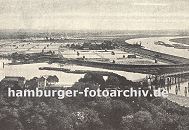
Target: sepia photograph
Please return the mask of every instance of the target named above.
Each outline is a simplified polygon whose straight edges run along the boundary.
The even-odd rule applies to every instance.
[[[189,0],[0,0],[0,130],[189,130]]]

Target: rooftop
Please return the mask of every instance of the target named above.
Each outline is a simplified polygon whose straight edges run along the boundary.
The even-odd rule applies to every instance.
[[[20,81],[20,80],[24,81],[26,79],[24,77],[10,76],[5,76],[5,78],[1,80],[4,81]]]

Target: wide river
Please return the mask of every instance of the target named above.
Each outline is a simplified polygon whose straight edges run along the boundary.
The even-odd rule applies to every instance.
[[[147,76],[144,74],[136,73],[121,71],[117,71],[105,69],[90,67],[81,66],[68,64],[68,65],[55,64],[41,63],[30,64],[14,65],[10,65],[6,64],[6,63],[10,63],[10,61],[5,59],[0,59],[0,80],[4,78],[6,76],[22,76],[26,78],[26,79],[30,79],[34,77],[39,77],[45,75],[56,75],[59,79],[59,85],[70,86],[72,85],[85,75],[83,74],[78,74],[68,73],[57,71],[39,70],[39,67],[61,67],[74,70],[85,70],[100,71],[104,71],[113,72],[123,76],[130,80],[136,81],[144,78]],[[148,49],[159,52],[173,55],[182,57],[189,58],[189,51],[186,49],[178,49],[171,47],[166,47],[161,45],[157,45],[153,43],[159,41],[161,41],[166,43],[167,44],[176,44],[174,43],[169,41],[169,39],[178,38],[180,37],[151,37],[149,38],[143,38],[131,39],[126,41],[127,43],[134,44],[141,41],[142,45],[143,46]],[[181,87],[181,91],[178,94],[184,96],[184,87],[188,87],[188,83],[183,83]],[[171,93],[175,94],[175,87],[174,85],[170,91]],[[3,62],[4,64],[5,62],[5,66],[3,69]]]
[[[126,42],[130,44],[134,44],[138,42],[141,42],[142,46],[147,49],[150,50],[163,53],[172,55],[181,57],[188,58],[189,60],[189,50],[187,49],[179,49],[172,47],[168,47],[161,45],[157,45],[153,43],[160,41],[161,41],[167,44],[174,45],[172,44],[177,44],[187,46],[189,46],[189,45],[178,43],[173,42],[169,41],[170,39],[181,38],[189,38],[189,36],[181,37],[177,36],[179,37],[155,37],[143,38],[139,38],[126,40]],[[178,91],[178,95],[185,96],[185,87],[189,88],[188,83],[189,82],[184,82],[186,83],[181,83],[181,88],[179,92]],[[170,93],[175,94],[175,91],[176,85],[172,85],[172,90],[171,88]],[[189,97],[189,91],[188,91],[186,96]]]
[[[121,71],[117,71],[105,69],[90,67],[81,66],[68,64],[66,65],[56,64],[40,63],[30,64],[14,65],[10,65],[6,64],[11,62],[10,61],[5,59],[1,59],[0,62],[0,80],[4,78],[6,76],[22,76],[26,78],[26,79],[30,79],[34,77],[39,77],[45,75],[56,75],[59,79],[59,84],[62,85],[69,86],[73,84],[78,81],[78,80],[84,76],[84,74],[79,74],[67,73],[59,71],[40,70],[39,71],[39,67],[62,67],[67,69],[78,70],[85,70],[98,71],[102,71],[113,72],[123,76],[130,80],[139,80],[145,78],[146,76],[145,74],[135,73]],[[3,69],[3,63],[5,63],[5,67]]]
[[[167,44],[174,45],[172,44],[177,44],[187,46],[189,46],[189,45],[178,43],[173,42],[169,41],[170,39],[181,38],[189,38],[189,36],[184,36],[186,37],[155,37],[143,38],[139,38],[127,40],[125,41],[130,44],[135,44],[137,42],[141,42],[142,46],[147,49],[154,51],[163,53],[172,55],[181,57],[188,58],[189,60],[189,53],[188,49],[179,49],[172,47],[166,47],[162,45],[158,45],[154,44],[154,42],[161,41]]]

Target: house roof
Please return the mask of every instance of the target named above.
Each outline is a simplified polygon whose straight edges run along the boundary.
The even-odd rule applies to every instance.
[[[24,77],[20,77],[14,76],[16,77],[12,76],[5,76],[5,78],[1,80],[4,81],[24,81],[26,79]]]
[[[41,76],[39,79],[38,77],[38,81],[42,81],[47,80],[47,78],[50,76],[48,75],[45,75]]]
[[[38,81],[44,81],[48,78],[45,78],[43,75],[42,77],[38,78]]]

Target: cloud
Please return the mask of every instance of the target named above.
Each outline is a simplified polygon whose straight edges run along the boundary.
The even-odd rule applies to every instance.
[[[8,28],[12,29],[21,28],[44,29],[50,29],[54,28],[61,29],[138,29],[150,29],[147,27],[151,26],[151,28],[156,29],[174,28],[185,28],[189,29],[189,23],[186,21],[189,19],[189,15],[188,13],[189,9],[188,5],[189,1],[185,0],[180,1],[172,0],[113,0],[50,0],[0,0],[0,28]]]

